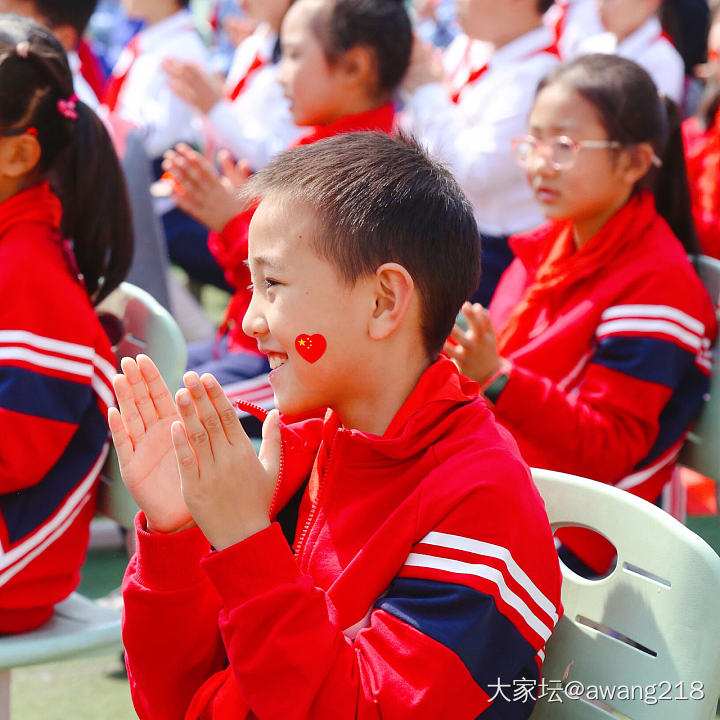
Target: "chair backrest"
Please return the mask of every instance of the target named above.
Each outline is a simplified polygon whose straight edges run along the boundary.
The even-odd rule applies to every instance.
[[[162,225],[154,210],[153,200],[150,194],[151,174],[151,164],[144,147],[142,135],[135,129],[127,134],[124,156],[122,161],[132,213],[135,244],[132,263],[126,280],[150,293],[166,310],[171,308],[167,276],[169,266]]]
[[[720,334],[713,349],[713,366],[709,396],[698,419],[694,425],[680,454],[679,462],[720,484]],[[720,261],[700,254],[694,261],[695,267],[709,294],[720,321]]]
[[[548,692],[568,675],[563,685],[568,694],[549,692],[539,700],[531,720],[609,720],[614,717],[629,720],[714,720],[720,685],[720,558],[704,541],[657,507],[626,492],[598,482],[545,470],[533,470],[533,477],[544,500],[553,530],[570,524],[596,530],[614,543],[618,554],[617,565],[610,575],[598,581],[581,578],[561,563],[563,577],[562,600],[565,611],[547,645],[543,673]],[[571,697],[580,690],[583,686],[586,699]]]
[[[113,349],[119,364],[121,358],[127,356],[134,357],[141,353],[148,355],[154,361],[169,387],[174,389],[180,386],[182,375],[185,371],[187,354],[185,341],[175,320],[149,293],[125,281],[97,307],[98,313],[106,313],[119,320],[117,337],[113,339]],[[98,500],[98,510],[125,527],[131,528],[137,507],[127,492],[121,480],[115,452],[112,447],[103,470]]]

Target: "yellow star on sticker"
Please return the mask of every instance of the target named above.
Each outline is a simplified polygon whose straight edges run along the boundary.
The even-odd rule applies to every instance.
[[[305,341],[303,340],[299,340],[298,344],[301,346],[305,346]]]

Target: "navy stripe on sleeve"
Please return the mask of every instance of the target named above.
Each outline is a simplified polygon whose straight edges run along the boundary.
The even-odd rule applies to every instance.
[[[511,699],[513,694],[512,681],[525,677],[538,682],[538,670],[534,659],[536,651],[519,632],[508,618],[499,612],[492,597],[467,586],[420,579],[397,578],[390,586],[387,592],[376,604],[377,608],[384,610],[442,644],[458,655],[476,682],[490,697],[497,696],[498,705],[504,704],[497,690],[499,682],[505,684],[504,694]],[[481,718],[505,718],[511,720],[528,718],[534,701],[524,702],[509,702],[503,713],[494,715],[488,709]]]
[[[75,424],[79,423],[90,401],[92,390],[89,384],[83,384],[39,373],[29,369],[11,366],[2,366],[0,370],[0,408],[23,414],[57,421]]]
[[[0,496],[0,507],[7,529],[10,542],[14,543],[21,540],[36,530],[54,514],[65,498],[85,477],[96,461],[108,437],[107,425],[103,414],[94,401],[87,410],[78,429],[60,458],[39,484]]]
[[[599,342],[593,362],[638,379],[663,385],[672,388],[676,388],[680,380],[694,364],[694,354],[670,341],[649,337],[625,336],[614,335],[602,338]]]

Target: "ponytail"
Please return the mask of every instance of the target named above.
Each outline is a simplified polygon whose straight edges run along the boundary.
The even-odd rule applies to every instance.
[[[59,158],[50,174],[51,185],[60,198],[63,208],[62,235],[71,240],[76,261],[93,304],[97,304],[119,285],[129,269],[133,252],[133,235],[129,201],[123,172],[111,140],[102,122],[88,106],[78,100],[76,104],[77,117],[74,121],[72,142]]]
[[[654,191],[657,210],[665,219],[688,253],[695,254],[700,252],[699,244],[692,218],[690,192],[688,183],[683,140],[681,128],[683,117],[677,105],[668,98],[663,98],[668,120],[668,135],[664,152],[661,157],[662,163],[654,183]]]

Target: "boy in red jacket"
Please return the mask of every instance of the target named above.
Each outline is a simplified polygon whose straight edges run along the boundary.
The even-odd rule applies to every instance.
[[[109,414],[124,480],[143,511],[137,517],[138,549],[124,580],[124,641],[135,708],[142,719],[269,718],[474,719],[488,710],[488,717],[527,718],[533,707],[546,642],[561,612],[559,566],[544,507],[512,439],[496,425],[477,388],[438,353],[462,302],[476,284],[479,270],[478,238],[471,207],[448,172],[430,161],[418,147],[376,133],[350,133],[283,153],[250,181],[248,196],[260,201],[250,226],[249,259],[254,294],[242,326],[268,357],[278,410],[266,416],[259,459],[215,378],[188,372],[175,404],[149,358],[126,359],[114,383],[120,409]],[[520,698],[515,691],[530,684],[535,692]]]

